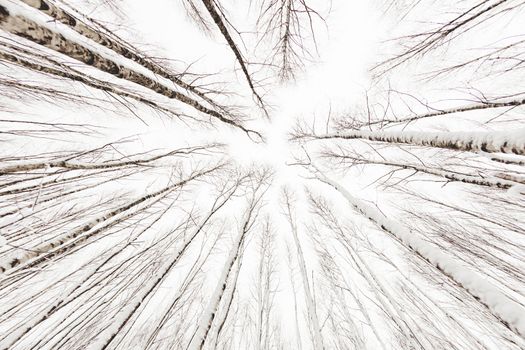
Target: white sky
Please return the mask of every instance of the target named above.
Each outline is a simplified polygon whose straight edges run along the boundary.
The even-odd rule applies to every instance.
[[[318,127],[323,125],[330,108],[334,116],[343,113],[356,102],[361,100],[370,83],[367,70],[377,57],[377,45],[380,35],[384,35],[385,27],[371,1],[334,1],[332,11],[326,17],[326,29],[321,25],[317,34],[320,56],[316,62],[307,62],[305,70],[299,73],[296,81],[279,86],[271,85],[267,87],[267,98],[272,106],[271,122],[262,119],[255,107],[246,111],[254,120],[249,123],[251,127],[262,132],[266,137],[266,144],[256,144],[242,133],[234,129],[219,127],[216,131],[204,130],[194,130],[166,120],[152,120],[147,128],[137,120],[128,121],[115,119],[110,122],[104,112],[88,116],[93,124],[104,121],[115,126],[114,137],[141,134],[140,143],[132,145],[137,152],[154,148],[172,149],[186,143],[196,143],[200,140],[212,141],[210,135],[228,144],[229,155],[239,164],[247,167],[253,164],[271,166],[275,172],[272,191],[266,199],[276,201],[282,184],[300,188],[302,183],[298,168],[288,166],[296,149],[286,140],[297,119],[312,122],[317,121]],[[238,99],[239,105],[251,100],[246,82],[242,74],[232,75],[232,70],[238,67],[231,52],[219,34],[205,34],[188,19],[179,0],[124,0],[123,9],[127,15],[126,28],[138,35],[128,38],[133,43],[141,43],[159,56],[180,60],[179,66],[193,62],[192,71],[207,73],[221,72],[220,76],[228,82],[234,90],[244,93]],[[229,6],[231,19],[243,30],[254,29],[245,27],[247,0],[237,0],[234,6]],[[345,210],[345,219],[354,220],[343,200],[337,196],[333,201],[340,211]],[[289,231],[282,217],[274,222],[281,232],[289,239]],[[379,202],[377,188],[372,186],[363,198]],[[58,116],[65,120],[80,113],[72,110]],[[321,8],[327,4],[326,0],[312,1],[312,6]],[[107,15],[105,8],[90,14],[96,18]],[[274,202],[270,211],[279,212],[281,208]],[[308,215],[304,205],[297,209],[302,214]],[[151,182],[152,178],[143,178],[144,183]],[[232,216],[232,220],[241,220],[240,216]],[[306,239],[303,243],[307,248],[310,243]],[[352,182],[348,187],[359,187]],[[385,242],[386,250],[391,248]],[[247,58],[251,54],[248,47]],[[284,313],[290,310],[283,308]]]
[[[295,168],[285,165],[291,160],[290,147],[287,138],[297,118],[308,120],[315,118],[323,123],[330,108],[334,114],[345,111],[355,98],[356,100],[369,85],[367,69],[375,57],[374,53],[376,38],[380,30],[377,12],[373,7],[372,2],[364,1],[356,2],[338,1],[333,3],[330,13],[323,13],[326,17],[326,25],[317,22],[317,40],[320,55],[315,62],[306,62],[306,69],[298,74],[296,81],[281,85],[269,85],[266,97],[272,106],[271,123],[256,115],[257,120],[250,124],[255,129],[262,130],[266,137],[266,144],[255,144],[243,134],[236,131],[227,131],[230,154],[240,164],[248,166],[252,164],[267,164],[276,170],[275,184],[285,183],[296,180]],[[154,48],[161,56],[176,59],[186,63],[194,62],[193,71],[209,73],[230,71],[238,67],[231,52],[221,36],[216,33],[211,35],[203,33],[187,16],[180,1],[166,0],[140,1],[126,1],[125,7],[129,20],[126,25],[141,36],[132,42],[140,42]],[[237,2],[241,6],[229,6],[227,9],[234,23],[242,30],[247,11],[246,4]],[[248,91],[244,77],[237,72],[237,88],[244,92]],[[319,9],[326,8],[327,2],[323,0],[313,1],[312,7]],[[161,143],[168,145],[171,139],[170,133],[165,133],[166,141]],[[254,108],[252,114],[259,113]],[[232,13],[236,8],[238,13]]]

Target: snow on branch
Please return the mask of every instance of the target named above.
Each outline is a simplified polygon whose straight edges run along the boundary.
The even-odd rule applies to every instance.
[[[404,226],[386,217],[378,210],[353,196],[341,185],[327,176],[315,166],[315,174],[318,179],[336,189],[349,203],[356,210],[371,221],[396,238],[411,250],[422,257],[444,274],[455,282],[483,304],[507,327],[525,338],[525,308],[507,296],[500,290],[476,272],[445,253],[430,243],[420,238]]]
[[[148,70],[136,70],[124,64],[127,59],[123,57],[117,60],[103,53],[97,48],[91,48],[86,44],[74,40],[69,35],[65,35],[66,31],[62,32],[57,24],[57,31],[39,23],[28,10],[18,8],[9,3],[2,1],[0,5],[0,28],[70,57],[112,75],[147,88],[159,94],[181,102],[192,107],[196,110],[242,130],[249,135],[253,134],[262,139],[261,135],[256,131],[248,129],[237,121],[230,118],[215,110],[205,106],[196,100],[174,89],[158,79],[154,78]]]
[[[320,134],[308,133],[300,130],[295,133],[292,139],[315,139],[319,140],[326,139],[343,139],[347,140],[358,139],[388,143],[393,144],[406,144],[423,147],[426,146],[461,151],[495,153],[509,153],[519,155],[525,155],[525,128],[511,131],[479,132],[442,132],[410,131],[378,131],[356,130],[344,131],[332,133]]]

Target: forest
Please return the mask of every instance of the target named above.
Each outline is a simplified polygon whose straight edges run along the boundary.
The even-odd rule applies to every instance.
[[[222,350],[471,349],[525,349],[525,0],[0,0],[0,350],[78,349]]]

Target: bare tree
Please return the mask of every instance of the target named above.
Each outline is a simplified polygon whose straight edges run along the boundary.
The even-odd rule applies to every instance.
[[[256,221],[260,208],[262,197],[267,189],[266,181],[269,175],[268,171],[251,178],[254,182],[252,188],[252,192],[244,217],[240,231],[235,240],[225,263],[214,292],[202,316],[188,346],[189,349],[202,349],[206,341],[217,314],[224,319],[218,321],[221,326],[227,316],[237,281],[237,277],[241,266],[240,261],[242,257],[242,247],[244,243],[246,234],[251,230]],[[232,280],[233,285],[233,289],[227,290],[227,286],[228,280]],[[218,310],[220,303],[223,303],[224,310]],[[233,276],[230,275],[233,269]],[[216,332],[220,332],[220,327]]]
[[[273,46],[268,59],[270,65],[278,67],[278,76],[283,81],[289,80],[294,78],[297,69],[302,69],[304,65],[303,60],[311,58],[312,54],[310,49],[305,41],[307,35],[303,32],[307,30],[316,47],[314,23],[316,19],[323,20],[322,16],[304,0],[263,0],[258,4],[260,8],[259,13],[258,23],[261,42],[267,41],[271,42]]]
[[[294,213],[294,202],[293,195],[288,189],[284,188],[282,193],[284,210],[288,221],[295,245],[298,262],[303,288],[305,295],[305,301],[307,306],[307,310],[309,325],[311,332],[314,349],[323,349],[324,347],[320,324],[317,316],[316,305],[312,293],[305,259],[298,235],[298,231],[297,224]]]
[[[227,62],[215,72],[179,61],[188,47],[179,47],[181,57],[160,57],[150,45],[139,44],[125,1],[0,0],[0,349],[293,349],[525,349],[525,198],[524,61],[523,0],[484,0],[446,1],[420,0],[378,1],[379,40],[370,72],[370,84],[360,98],[349,98],[337,116],[330,110],[323,119],[299,116],[288,140],[293,162],[275,165],[272,159],[250,163],[237,160],[236,152],[266,152],[243,143],[268,140],[256,124],[273,132],[265,120],[249,113],[260,110],[272,122],[268,103],[281,91],[269,84],[294,79],[300,69],[307,73],[309,62],[323,56],[317,50],[326,46],[320,29],[331,30],[331,17],[324,17],[331,2],[312,0],[256,0],[245,4],[214,0],[184,0],[175,2],[207,36],[194,39],[225,41],[222,52]],[[242,72],[240,82],[232,73],[231,64]],[[189,54],[202,57],[199,44]]]

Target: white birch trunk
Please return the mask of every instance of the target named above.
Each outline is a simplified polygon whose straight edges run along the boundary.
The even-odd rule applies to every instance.
[[[304,135],[304,138],[323,139],[362,139],[373,141],[397,144],[407,144],[416,146],[433,147],[461,151],[496,153],[511,153],[519,155],[525,155],[525,128],[514,131],[486,132],[427,132],[405,131],[369,131],[361,130],[343,131],[335,133],[330,133],[322,135]]]
[[[411,231],[402,225],[385,217],[376,209],[354,197],[343,187],[329,178],[316,168],[318,179],[334,188],[345,197],[349,204],[364,216],[387,232],[391,234],[411,250],[422,257],[438,269],[445,275],[467,291],[484,305],[507,327],[519,335],[525,338],[525,308],[511,299],[496,287],[481,276],[431,244],[414,235]]]

